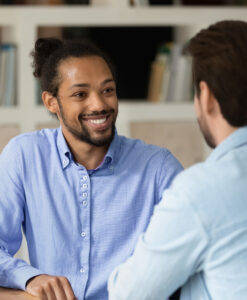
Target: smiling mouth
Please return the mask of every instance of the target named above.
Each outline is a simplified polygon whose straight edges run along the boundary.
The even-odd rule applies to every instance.
[[[107,119],[107,117],[103,117],[105,118],[97,119],[91,119],[87,120],[91,123],[96,124],[103,124]]]
[[[88,126],[89,126],[94,130],[100,131],[104,131],[111,127],[112,120],[111,115],[113,114],[109,113],[107,114],[96,115],[86,116],[81,118],[82,121],[87,122]]]

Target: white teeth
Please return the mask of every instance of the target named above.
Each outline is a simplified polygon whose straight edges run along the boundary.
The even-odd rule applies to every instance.
[[[101,124],[105,122],[106,120],[106,118],[102,118],[104,119],[100,119],[90,120],[91,123],[96,124]]]

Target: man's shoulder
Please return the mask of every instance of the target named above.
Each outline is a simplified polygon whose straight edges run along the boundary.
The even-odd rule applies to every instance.
[[[179,173],[183,168],[179,162],[170,151],[166,148],[157,146],[152,144],[148,144],[143,141],[139,139],[128,138],[126,137],[120,136],[120,156],[120,160],[125,167],[128,166],[129,168],[133,167],[135,169],[139,167],[143,170],[148,167],[149,171],[151,170],[155,171],[160,170],[164,176],[167,176],[167,178],[175,176],[175,174]]]
[[[209,195],[213,188],[216,182],[216,177],[214,168],[210,167],[206,162],[200,162],[190,167],[189,167],[178,174],[173,182],[172,187],[177,192],[179,191],[180,196],[186,198],[190,199],[193,203],[195,201],[197,202],[205,196],[203,195]]]
[[[47,147],[48,144],[52,144],[56,141],[57,133],[58,129],[43,129],[41,130],[25,133],[20,134],[12,138],[9,142],[5,147],[3,151],[3,152],[7,150],[10,153],[12,148],[14,152],[19,151],[25,150],[26,153],[33,150],[36,147]]]
[[[182,172],[181,172],[177,178],[176,177],[177,184],[181,184],[189,186],[194,185],[196,185],[201,182],[205,182],[205,178],[207,178],[213,174],[215,172],[214,171],[205,161],[203,162],[199,162],[187,168]]]
[[[141,155],[153,156],[154,155],[162,156],[162,157],[170,154],[170,151],[166,148],[144,142],[143,140],[125,137],[126,136],[119,136],[121,143],[122,150],[132,154],[138,157]]]

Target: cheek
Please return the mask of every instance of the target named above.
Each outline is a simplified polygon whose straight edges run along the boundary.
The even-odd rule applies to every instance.
[[[118,109],[118,102],[117,97],[114,97],[111,102],[112,109],[113,107],[117,113]]]

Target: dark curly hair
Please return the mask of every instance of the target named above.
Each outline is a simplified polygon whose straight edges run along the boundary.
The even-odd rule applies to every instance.
[[[60,78],[58,70],[60,63],[67,59],[71,57],[77,57],[98,56],[104,59],[111,71],[114,78],[116,79],[114,66],[108,56],[94,44],[88,40],[60,40],[56,38],[40,38],[36,41],[34,50],[30,53],[33,59],[32,68],[33,66],[33,75],[40,80],[41,91],[49,91],[52,95],[57,96],[57,94],[60,82]]]
[[[247,125],[247,49],[247,23],[242,21],[236,21],[231,20],[227,21],[222,21],[210,26],[206,29],[202,30],[194,37],[190,41],[184,51],[192,56],[193,66],[193,75],[195,88],[197,95],[201,95],[199,85],[200,81],[205,81],[219,103],[223,117],[227,120],[230,125],[238,127]]]

